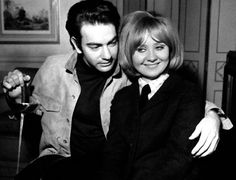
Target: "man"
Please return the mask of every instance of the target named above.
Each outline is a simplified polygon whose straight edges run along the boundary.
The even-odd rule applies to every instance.
[[[70,36],[70,42],[75,52],[64,55],[59,55],[48,57],[37,73],[32,83],[34,90],[31,98],[31,102],[38,104],[35,113],[42,116],[42,133],[40,145],[40,159],[33,162],[34,166],[30,166],[27,171],[22,171],[18,177],[30,176],[31,179],[36,176],[45,179],[56,178],[68,178],[69,174],[75,175],[81,178],[92,179],[91,172],[95,171],[100,163],[100,154],[106,141],[106,137],[109,127],[111,101],[118,90],[130,83],[117,64],[118,40],[117,32],[120,18],[116,8],[110,2],[104,1],[81,1],[70,7],[66,24],[66,28]],[[198,126],[190,139],[193,139],[201,135],[199,140],[192,152],[194,156],[205,156],[213,152],[217,145],[219,138],[219,130],[220,122],[215,112],[209,111],[214,105],[207,104],[206,111],[208,114],[208,118],[203,119]],[[4,91],[10,99],[15,99],[16,102],[20,103],[21,86],[30,80],[30,76],[24,76],[20,71],[16,70],[4,77],[3,86]]]

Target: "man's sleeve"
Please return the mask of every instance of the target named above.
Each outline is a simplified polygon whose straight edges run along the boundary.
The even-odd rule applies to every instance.
[[[206,101],[205,112],[205,116],[206,116],[208,112],[212,110],[216,112],[218,115],[222,123],[222,127],[224,130],[228,130],[232,128],[233,126],[233,125],[230,119],[225,115],[224,111],[213,103],[209,101]]]

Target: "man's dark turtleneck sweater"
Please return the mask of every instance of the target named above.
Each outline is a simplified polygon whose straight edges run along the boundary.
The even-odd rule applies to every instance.
[[[72,121],[71,140],[71,152],[72,158],[78,159],[78,161],[85,160],[86,163],[98,163],[100,160],[101,154],[104,144],[106,140],[103,131],[101,122],[100,111],[100,97],[107,79],[110,77],[113,71],[108,73],[100,72],[93,67],[89,67],[84,61],[81,57],[78,57],[76,68],[77,73],[79,81],[81,88],[81,93],[77,102],[74,112]]]

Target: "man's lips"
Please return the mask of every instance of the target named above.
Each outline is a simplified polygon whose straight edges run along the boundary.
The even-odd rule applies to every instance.
[[[108,62],[104,62],[98,63],[102,66],[110,66],[111,65],[113,61],[106,61]]]

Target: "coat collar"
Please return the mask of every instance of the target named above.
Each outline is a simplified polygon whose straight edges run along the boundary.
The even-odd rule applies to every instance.
[[[149,101],[146,108],[145,109],[162,102],[165,101],[171,97],[170,95],[173,94],[177,93],[179,88],[181,89],[181,87],[179,87],[179,84],[181,80],[179,76],[176,74],[170,73],[170,77],[168,78],[167,79],[161,87],[153,96]],[[137,80],[133,82],[133,83],[130,87],[130,96],[129,96],[130,101],[135,102],[136,102],[137,104],[136,99],[139,99],[139,85],[138,80]]]

